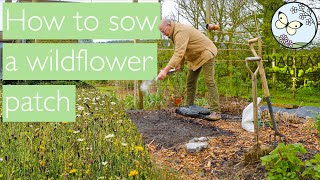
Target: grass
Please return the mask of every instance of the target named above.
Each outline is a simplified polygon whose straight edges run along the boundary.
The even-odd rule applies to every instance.
[[[273,103],[286,104],[290,104],[298,106],[313,106],[320,107],[320,102],[316,98],[320,96],[311,95],[313,96],[308,96],[300,97],[299,94],[297,94],[295,99],[293,99],[292,94],[290,94],[282,92],[278,92],[277,94],[271,96],[271,99]]]
[[[97,86],[95,87],[103,93],[109,94],[110,93],[113,91],[114,91],[118,88],[115,86]]]
[[[77,118],[75,123],[0,123],[0,134],[1,138],[0,147],[0,179],[109,179],[161,179],[175,176],[163,170],[160,175],[157,168],[152,164],[147,151],[143,143],[142,138],[136,127],[131,121],[124,110],[124,105],[108,95],[104,95],[100,92],[94,89],[77,89]]]
[[[271,89],[270,91],[272,103],[285,104],[290,104],[298,106],[313,106],[320,107],[320,103],[318,99],[320,92],[309,92],[305,90],[301,91],[299,91],[296,93],[296,97],[294,99],[292,92],[276,91],[274,94]],[[259,94],[262,94],[262,92],[263,91],[259,90]]]
[[[271,89],[269,89],[271,99],[272,103],[277,104],[289,104],[299,106],[313,106],[320,107],[320,102],[318,99],[319,95],[320,97],[320,92],[316,90],[311,90],[307,88],[303,89],[301,89],[297,91],[295,98],[293,98],[293,96],[292,91],[288,90],[289,91],[279,91],[281,90],[274,91]],[[242,89],[241,94],[241,98],[247,99],[252,102],[252,97],[251,93],[252,93],[251,89],[247,90]],[[224,90],[224,87],[223,87],[219,89],[220,95],[226,96],[226,92],[228,92],[228,97],[235,97],[236,92],[232,92]],[[260,97],[264,97],[263,92],[261,88],[261,86],[258,86],[257,96]]]

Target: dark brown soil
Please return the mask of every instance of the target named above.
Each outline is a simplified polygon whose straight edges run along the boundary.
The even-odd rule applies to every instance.
[[[137,111],[131,110],[127,111],[128,115],[137,127],[139,131],[143,136],[144,140],[146,144],[153,142],[160,147],[168,148],[180,145],[187,142],[192,139],[196,137],[214,137],[223,135],[228,136],[232,135],[231,131],[226,131],[220,128],[210,125],[207,121],[199,119],[195,119],[182,116],[177,114],[173,112],[173,109],[169,110],[165,110],[143,111]],[[223,117],[229,118],[233,118],[234,116],[230,117],[225,115]],[[240,117],[235,116],[236,118]]]

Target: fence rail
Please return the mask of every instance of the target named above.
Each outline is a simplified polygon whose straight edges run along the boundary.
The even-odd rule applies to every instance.
[[[218,49],[218,51],[250,51],[251,53],[251,50],[249,49]],[[174,51],[174,49],[157,49],[160,51]],[[265,52],[264,50],[263,52]]]

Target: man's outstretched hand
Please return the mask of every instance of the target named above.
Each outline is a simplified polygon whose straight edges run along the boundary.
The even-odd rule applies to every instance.
[[[158,75],[158,79],[161,80],[162,80],[167,76],[167,72],[164,71],[166,70],[162,70]]]
[[[169,66],[167,66],[162,70],[161,71],[158,75],[158,79],[161,80],[162,80],[166,77],[168,72],[170,71],[171,67]]]
[[[163,70],[161,70],[157,77],[158,80],[163,80],[167,75],[170,70],[172,70],[170,66],[166,66]],[[180,64],[176,66],[174,70],[175,71],[173,72],[178,71],[181,69],[181,65]]]

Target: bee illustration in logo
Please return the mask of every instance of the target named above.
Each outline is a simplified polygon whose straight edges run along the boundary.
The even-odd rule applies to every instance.
[[[281,29],[286,28],[287,33],[292,36],[296,34],[297,30],[303,25],[301,22],[294,20],[296,21],[288,22],[288,18],[286,14],[282,12],[279,11],[278,15],[278,19],[275,24],[276,28]]]

